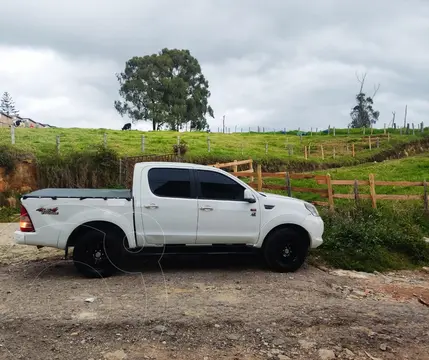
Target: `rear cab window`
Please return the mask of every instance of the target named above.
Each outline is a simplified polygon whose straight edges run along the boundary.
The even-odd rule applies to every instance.
[[[148,181],[150,190],[154,195],[159,197],[182,198],[195,198],[192,190],[191,171],[190,169],[171,168],[151,168],[148,173]]]

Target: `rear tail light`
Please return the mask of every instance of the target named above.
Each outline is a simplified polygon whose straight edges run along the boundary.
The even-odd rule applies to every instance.
[[[20,218],[20,231],[23,232],[35,232],[35,230],[29,215],[27,211],[23,205],[21,205]]]

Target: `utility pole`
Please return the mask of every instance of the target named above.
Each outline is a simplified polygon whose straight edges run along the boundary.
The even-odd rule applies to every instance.
[[[225,115],[223,115],[223,133],[225,133]]]
[[[407,104],[405,107],[404,123],[404,128],[406,128],[406,124],[407,114]]]

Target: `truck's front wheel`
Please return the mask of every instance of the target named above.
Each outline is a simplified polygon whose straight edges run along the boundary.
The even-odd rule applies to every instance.
[[[292,272],[298,270],[304,262],[308,253],[308,241],[300,232],[293,228],[280,228],[269,235],[264,244],[263,250],[265,259],[269,267],[273,270],[279,272]]]
[[[117,265],[121,257],[120,244],[117,239],[110,234],[96,229],[91,229],[78,238],[75,244],[73,252],[73,261],[76,268],[80,273],[87,277],[96,278],[108,277],[117,271]]]

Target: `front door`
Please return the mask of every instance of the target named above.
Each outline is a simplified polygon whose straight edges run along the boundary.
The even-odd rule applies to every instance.
[[[196,170],[196,174],[198,197],[198,209],[199,215],[198,219],[197,240],[197,244],[253,244],[257,242],[259,237],[261,215],[258,202],[254,203],[250,203],[244,200],[244,187],[233,179],[219,172],[208,170]]]
[[[191,178],[192,178],[192,170],[184,168],[172,168],[160,166],[155,168],[150,168],[146,174],[142,174],[142,187],[141,216],[145,241],[150,244],[166,245],[171,244],[195,244],[196,240],[197,224],[198,212],[196,196]]]

